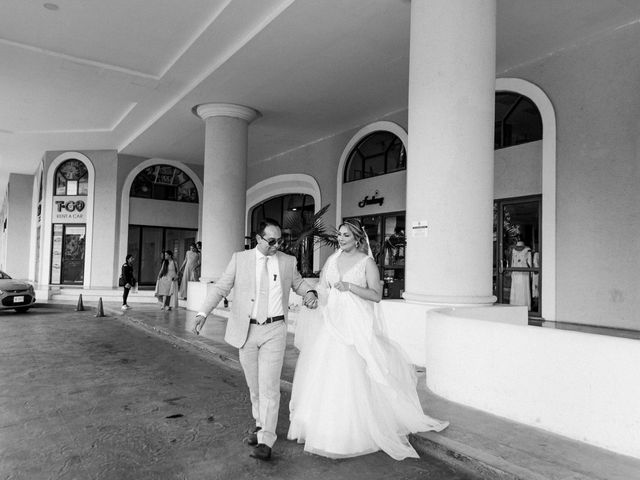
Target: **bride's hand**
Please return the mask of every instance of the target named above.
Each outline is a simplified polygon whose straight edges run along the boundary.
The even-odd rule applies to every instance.
[[[350,284],[347,282],[341,281],[339,281],[334,284],[334,288],[342,292],[349,291],[350,289]]]

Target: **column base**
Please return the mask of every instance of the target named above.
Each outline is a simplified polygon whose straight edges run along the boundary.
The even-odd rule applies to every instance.
[[[404,291],[403,298],[409,302],[415,303],[446,306],[486,306],[494,304],[498,299],[493,295],[487,296],[442,296],[418,294]]]

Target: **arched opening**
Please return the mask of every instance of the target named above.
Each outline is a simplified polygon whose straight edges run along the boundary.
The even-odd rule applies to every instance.
[[[321,207],[321,198],[319,186],[317,182],[312,176],[305,174],[285,174],[268,178],[257,183],[247,190],[246,199],[247,210],[246,217],[246,226],[245,230],[247,233],[245,248],[250,248],[252,239],[256,237],[250,234],[256,229],[252,225],[252,213],[258,205],[276,197],[286,195],[304,195],[309,196],[313,199],[314,209],[314,214],[317,214]],[[318,251],[314,249],[313,256],[313,263],[309,270],[315,272],[320,270],[321,264]]]
[[[88,168],[84,161],[78,158],[70,157],[61,161],[54,171],[52,188],[53,196],[52,208],[53,212],[51,250],[50,283],[56,285],[85,285],[85,262],[88,257],[87,252],[88,241],[87,234],[87,212],[90,176]]]
[[[129,175],[123,187],[121,215],[121,237],[120,251],[122,260],[128,254],[132,254],[136,259],[134,266],[134,275],[138,280],[140,288],[145,289],[154,288],[163,250],[171,250],[178,265],[181,265],[191,244],[196,243],[198,236],[200,209],[199,201],[201,186],[194,172],[179,163],[167,160],[150,159],[140,164]]]
[[[546,320],[556,320],[556,120],[554,108],[547,95],[536,85],[528,81],[516,78],[497,78],[496,83],[496,93],[506,92],[527,97],[539,112],[542,125],[542,139],[538,144],[539,148],[540,176],[540,248],[543,253],[539,255],[540,271],[539,283],[540,307],[540,316]],[[513,193],[507,197],[517,199],[520,194]],[[527,201],[527,193],[521,200]],[[498,194],[498,198],[506,197]]]
[[[406,204],[405,200],[407,157],[404,141],[396,126],[387,122],[379,122],[362,130],[353,139],[343,156],[342,169],[338,171],[342,178],[341,184],[343,209],[337,224],[347,219],[358,219],[366,230],[374,259],[379,267],[381,278],[384,282],[383,289],[383,298],[402,298],[404,286],[406,235]]]
[[[539,318],[541,314],[541,276],[540,259],[543,254],[541,242],[542,169],[541,144],[543,130],[540,112],[532,100],[520,93],[508,91],[496,92],[495,99],[494,171],[493,278],[493,291],[498,303],[526,306],[531,318]]]

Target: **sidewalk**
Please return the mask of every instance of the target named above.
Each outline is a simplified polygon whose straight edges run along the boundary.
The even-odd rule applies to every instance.
[[[428,432],[414,435],[411,441],[420,453],[435,456],[454,465],[470,469],[484,478],[490,479],[557,480],[627,480],[640,479],[640,460],[620,455],[538,429],[527,426],[448,401],[435,395],[426,389],[424,371],[419,371],[419,381],[418,392],[425,412],[437,418],[451,421],[451,426],[441,433]],[[215,309],[199,336],[191,333],[195,314],[182,308],[163,313],[157,306],[141,305],[124,312],[114,305],[107,305],[103,308],[107,317],[115,317],[150,332],[162,336],[179,345],[200,350],[203,354],[210,355],[232,368],[240,369],[237,350],[223,341],[227,311],[223,309]],[[289,335],[282,376],[282,389],[290,391],[298,353],[293,344],[293,334]]]

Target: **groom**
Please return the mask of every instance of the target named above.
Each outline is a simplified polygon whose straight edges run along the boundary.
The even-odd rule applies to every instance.
[[[225,341],[239,349],[239,357],[249,390],[256,427],[248,440],[249,445],[255,446],[251,456],[263,460],[271,459],[271,449],[277,438],[275,433],[280,401],[280,379],[286,345],[288,304],[291,288],[304,298],[304,305],[310,308],[317,308],[317,293],[301,276],[297,270],[295,257],[277,251],[283,240],[280,226],[275,220],[265,219],[260,225],[256,236],[257,246],[253,249],[234,253],[221,278],[213,285],[197,315],[193,332],[199,335],[208,315],[225,296],[234,288],[234,297],[225,332]]]

